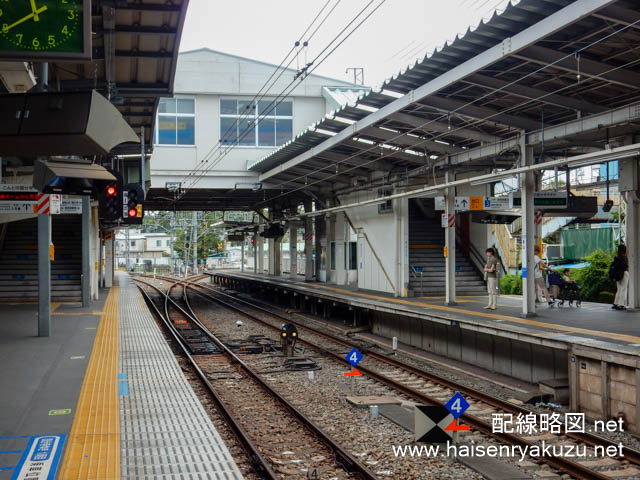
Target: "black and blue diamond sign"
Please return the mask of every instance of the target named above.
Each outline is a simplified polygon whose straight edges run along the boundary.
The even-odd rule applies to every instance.
[[[455,419],[457,419],[464,414],[464,412],[468,409],[470,405],[459,392],[455,392],[457,393],[445,404],[445,408],[452,414]]]

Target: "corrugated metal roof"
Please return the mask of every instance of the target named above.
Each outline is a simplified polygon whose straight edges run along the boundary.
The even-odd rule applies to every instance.
[[[262,173],[271,172],[268,179],[280,188],[293,188],[306,183],[305,176],[320,178],[324,182],[337,182],[336,175],[316,174],[328,165],[346,159],[348,165],[359,166],[345,175],[358,176],[380,169],[376,157],[384,156],[394,169],[411,169],[429,164],[431,159],[456,150],[460,152],[515,137],[521,130],[534,131],[543,126],[556,125],[576,119],[576,112],[585,117],[640,100],[640,67],[632,52],[640,40],[640,29],[637,24],[617,34],[615,41],[604,41],[588,48],[577,59],[562,59],[577,49],[640,19],[640,4],[630,0],[619,0],[583,17],[567,18],[565,26],[543,36],[524,50],[511,53],[507,44],[505,54],[495,62],[442,87],[425,97],[415,100],[405,95],[469,61],[569,6],[584,5],[577,0],[523,0],[509,3],[504,10],[493,15],[384,82],[382,86],[324,117],[276,151],[252,165],[250,170]],[[312,156],[307,152],[359,121],[402,97],[410,99],[401,110],[376,116],[376,123],[329,147],[319,147]],[[306,153],[305,160],[279,173],[273,169]],[[579,75],[590,80],[582,83]]]
[[[475,28],[471,27],[463,34],[457,36],[451,41],[429,53],[421,60],[416,62],[384,82],[381,87],[358,99],[355,106],[348,104],[336,110],[309,127],[279,149],[249,167],[251,171],[264,172],[321,143],[327,136],[315,134],[318,129],[337,132],[345,128],[345,123],[335,122],[336,118],[346,118],[352,121],[357,121],[371,113],[371,109],[379,109],[395,100],[399,95],[403,95],[446,72],[452,68],[501,42],[506,38],[514,35],[569,4],[575,0],[525,0],[511,2],[501,11],[496,10],[489,19],[481,21]]]

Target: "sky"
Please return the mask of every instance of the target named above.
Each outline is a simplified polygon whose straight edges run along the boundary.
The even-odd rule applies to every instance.
[[[316,57],[363,8],[367,7],[364,13],[347,29],[342,38],[383,0],[240,0],[221,2],[214,0],[190,0],[180,47],[181,52],[205,47],[278,65],[323,7],[327,5],[319,18],[303,39],[307,39],[325,16],[336,6],[308,43],[308,47],[301,50],[289,66],[298,69]],[[314,73],[342,80],[353,81],[353,72],[345,73],[348,67],[364,67],[364,84],[375,87],[443,44],[490,15],[497,8],[504,8],[509,0],[386,0],[373,14],[322,63],[316,66]],[[337,42],[325,51],[330,52]]]

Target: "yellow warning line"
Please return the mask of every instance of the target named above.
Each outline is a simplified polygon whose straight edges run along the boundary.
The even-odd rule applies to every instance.
[[[355,296],[411,306],[421,306],[428,309],[432,309],[478,317],[501,320],[529,326],[546,328],[560,331],[564,334],[569,333],[586,335],[617,340],[630,343],[640,343],[640,337],[631,335],[608,332],[598,331],[562,325],[492,313],[482,312],[476,312],[460,308],[451,307],[423,302],[404,300],[397,298],[391,298],[362,293],[328,286],[314,285],[315,287]]]
[[[104,306],[103,312],[96,335],[91,355],[81,390],[59,477],[63,479],[113,479],[120,478],[120,446],[118,372],[118,309],[119,287],[114,285],[110,291]]]

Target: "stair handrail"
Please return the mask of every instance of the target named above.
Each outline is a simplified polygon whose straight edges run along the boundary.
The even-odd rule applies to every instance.
[[[418,274],[419,272],[420,284],[420,288],[422,292],[423,290],[423,272],[422,270],[418,271],[414,266],[410,264],[409,266],[410,268],[410,273],[412,273],[414,277],[414,278],[418,278]]]

